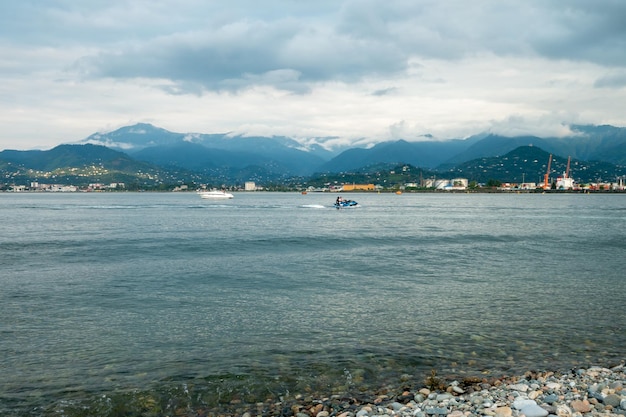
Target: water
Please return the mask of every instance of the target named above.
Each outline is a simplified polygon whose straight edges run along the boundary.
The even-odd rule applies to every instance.
[[[626,245],[626,204],[625,195],[537,194],[350,194],[363,207],[347,210],[332,209],[335,196],[327,194],[237,193],[232,201],[206,201],[191,193],[114,193],[106,194],[0,194],[2,229],[0,244],[0,415],[118,415],[117,403],[157,415],[179,407],[227,407],[231,401],[254,402],[312,392],[340,393],[365,391],[400,383],[400,375],[410,375],[409,382],[419,386],[433,368],[442,377],[509,374],[532,369],[564,369],[576,366],[617,363],[626,357],[626,281],[623,270]]]

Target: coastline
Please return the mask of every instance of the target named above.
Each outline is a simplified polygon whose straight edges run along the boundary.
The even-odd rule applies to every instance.
[[[199,401],[203,390],[190,384],[166,391],[170,398],[148,392],[134,392],[112,396],[102,395],[89,404],[73,404],[63,401],[37,415],[92,416],[106,417],[123,415],[127,416],[232,417],[380,417],[384,416],[407,417],[594,417],[626,417],[626,365],[622,362],[611,367],[593,366],[562,371],[529,371],[517,376],[444,378],[432,373],[419,383],[410,375],[403,375],[399,384],[394,386],[384,386],[372,391],[361,391],[357,384],[349,384],[349,389],[342,393],[324,393],[314,392],[294,393],[250,403],[236,394],[211,405]],[[334,390],[339,391],[346,387],[341,381]]]
[[[332,417],[408,416],[419,417],[460,417],[481,416],[504,417],[539,417],[626,416],[626,367],[622,364],[609,368],[598,366],[577,369],[564,373],[548,371],[540,372],[527,371],[524,375],[496,378],[468,378],[450,381],[440,380],[434,373],[426,379],[424,387],[412,387],[408,384],[399,392],[383,391],[376,393],[362,393],[358,395],[338,395],[317,399],[304,395],[297,395],[294,400],[275,403],[259,403],[251,409],[235,408],[230,416],[252,417],[259,416]],[[198,410],[197,416],[214,416],[210,410]]]

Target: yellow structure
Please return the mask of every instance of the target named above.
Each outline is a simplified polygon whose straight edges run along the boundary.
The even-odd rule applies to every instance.
[[[360,191],[358,190],[365,191],[373,191],[375,188],[374,184],[345,184],[341,187],[343,191]]]

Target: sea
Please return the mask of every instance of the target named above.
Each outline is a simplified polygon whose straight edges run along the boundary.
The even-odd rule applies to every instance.
[[[203,200],[195,193],[109,193],[0,193],[0,416],[65,416],[174,415],[181,410],[226,410],[231,407],[303,396],[348,395],[404,386],[422,386],[429,375],[447,380],[520,374],[530,370],[569,370],[593,365],[612,366],[626,359],[626,194],[530,194],[364,193],[343,195],[360,203],[356,209],[334,209],[335,193],[236,192],[232,200]]]

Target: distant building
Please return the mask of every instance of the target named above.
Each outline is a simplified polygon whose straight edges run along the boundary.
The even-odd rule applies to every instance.
[[[247,191],[255,191],[256,189],[256,185],[254,181],[246,181],[244,185],[244,190]]]
[[[467,188],[469,184],[469,180],[465,178],[455,178],[450,181],[452,187],[454,188],[458,188],[465,189]]]
[[[343,191],[374,191],[375,187],[374,184],[345,184],[341,187]]]
[[[518,185],[519,189],[524,190],[533,190],[539,187],[538,186],[535,182],[534,182],[525,182]]]
[[[434,188],[438,190],[446,190],[450,191],[457,190],[466,190],[469,184],[469,180],[465,178],[455,178],[450,180],[446,179],[439,179],[431,178],[429,179],[425,179],[421,182],[425,188]]]

